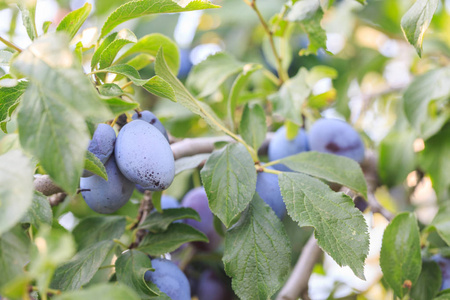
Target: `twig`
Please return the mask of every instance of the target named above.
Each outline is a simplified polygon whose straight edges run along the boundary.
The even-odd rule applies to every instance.
[[[0,41],[4,44],[8,46],[8,47],[13,49],[19,52],[19,53],[23,51],[23,50],[11,42],[7,41],[7,40],[0,36]]]
[[[139,210],[136,224],[131,229],[137,228],[137,227],[143,223],[153,208],[152,197],[152,192],[147,190],[144,192],[144,196],[141,203]],[[140,243],[145,235],[147,234],[146,230],[142,229],[140,229],[136,231],[136,237],[134,241],[130,244],[129,249],[137,248]]]
[[[49,196],[58,193],[63,192],[63,190],[55,184],[54,184],[49,175],[43,175],[35,178],[34,182],[34,186],[35,190],[40,192],[44,194],[45,196]]]

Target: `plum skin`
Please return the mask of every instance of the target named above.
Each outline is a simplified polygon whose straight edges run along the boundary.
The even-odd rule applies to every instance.
[[[106,162],[112,154],[114,150],[115,143],[116,137],[116,133],[112,127],[106,124],[98,124],[98,125],[93,135],[93,137],[88,146],[88,150],[93,154],[105,165]],[[91,171],[84,170],[82,177],[88,177],[94,175]]]
[[[191,190],[186,194],[182,200],[181,205],[184,207],[188,207],[193,209],[197,211],[201,219],[200,222],[190,219],[186,219],[185,223],[204,233],[209,239],[209,243],[199,242],[194,242],[193,245],[201,250],[208,251],[212,251],[216,249],[219,245],[221,241],[221,238],[214,228],[214,217],[209,207],[207,195],[205,191],[204,187],[198,187]]]
[[[308,136],[311,151],[315,151],[339,155],[350,158],[360,163],[364,160],[364,145],[360,136],[356,130],[344,121],[333,119],[320,119],[311,126]]]
[[[185,275],[177,266],[177,265],[170,261],[165,259],[161,259],[157,258],[152,260],[152,266],[156,271],[147,271],[144,276],[144,280],[153,282],[161,291],[165,293],[173,300],[191,300],[191,295],[189,281]]]
[[[266,204],[268,204],[278,217],[279,219],[283,219],[286,215],[287,212],[285,204],[282,197],[278,182],[278,175],[270,173],[262,172],[257,174],[256,193],[263,199]]]
[[[147,122],[156,127],[164,136],[169,143],[169,138],[167,132],[165,128],[158,118],[151,112],[147,110],[143,111],[138,113],[133,114],[132,119],[135,120],[142,120]]]
[[[173,153],[168,142],[157,128],[142,120],[135,120],[125,125],[120,132],[116,140],[115,149],[115,157],[119,168],[124,175],[131,181],[142,186],[145,189],[156,191],[167,189],[173,181],[175,173],[175,167]]]
[[[437,254],[433,256],[432,255],[431,260],[435,261],[439,266],[442,274],[442,282],[440,290],[450,289],[450,258],[448,258],[444,257],[439,254]]]
[[[197,289],[197,296],[199,300],[225,300],[232,299],[232,294],[229,287],[221,280],[220,280],[212,270],[205,270],[201,275],[198,282]]]
[[[304,129],[300,129],[296,137],[291,140],[287,139],[286,134],[286,127],[282,125],[275,133],[269,144],[268,151],[268,155],[269,161],[279,160],[280,159],[300,153],[305,151],[309,151],[309,147],[307,135]],[[284,165],[280,164],[274,165],[274,169],[281,171],[290,171],[290,169]]]
[[[130,181],[121,173],[116,164],[114,156],[111,156],[109,160],[106,162],[105,167],[108,177],[108,181],[106,181],[98,175],[94,175],[90,177],[80,179],[80,187],[83,198],[90,208],[99,213],[104,214],[112,213],[116,211],[128,202],[134,190],[134,184]]]

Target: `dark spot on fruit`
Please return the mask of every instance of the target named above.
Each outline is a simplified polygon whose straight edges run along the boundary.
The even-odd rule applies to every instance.
[[[156,119],[152,118],[154,119],[151,119],[151,121],[149,123],[153,125],[155,122],[156,124]]]
[[[326,145],[326,149],[331,151],[333,152],[337,152],[341,149],[340,148],[336,143],[332,142],[331,142]]]

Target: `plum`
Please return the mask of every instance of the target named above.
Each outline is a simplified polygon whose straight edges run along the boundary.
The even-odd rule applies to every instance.
[[[90,177],[80,179],[80,187],[83,198],[90,208],[99,213],[106,214],[112,213],[116,211],[124,205],[125,205],[132,195],[134,188],[134,184],[130,181],[121,173],[116,164],[115,157],[111,156],[105,165],[105,167],[108,177],[108,181],[106,181],[98,175],[94,175]]]
[[[306,132],[302,129],[299,130],[297,136],[291,140],[287,139],[286,134],[286,127],[282,125],[275,133],[269,144],[268,151],[268,157],[270,161],[278,160],[283,158],[297,154],[305,151],[309,151],[308,141]],[[290,169],[284,165],[278,164],[273,167],[280,171],[290,171]]]
[[[221,242],[221,238],[216,231],[214,227],[214,218],[213,214],[210,209],[208,203],[208,199],[205,191],[203,187],[199,187],[193,189],[186,194],[182,200],[181,206],[191,208],[197,211],[201,219],[200,222],[190,219],[185,220],[185,223],[191,226],[204,233],[209,239],[209,243],[199,242],[193,243],[198,249],[208,251],[212,251],[216,249]]]
[[[232,299],[232,294],[229,287],[221,280],[218,278],[214,272],[210,270],[205,270],[201,275],[197,287],[197,296],[199,300],[227,300]]]
[[[88,149],[87,150],[94,154],[104,165],[111,155],[112,155],[116,138],[116,134],[113,128],[106,124],[98,124],[98,126],[94,133],[93,137],[89,144]],[[88,177],[94,175],[93,173],[86,170],[85,169],[81,177]]]
[[[135,120],[125,125],[119,133],[115,146],[115,157],[120,171],[131,181],[142,186],[145,189],[156,191],[167,189],[174,179],[175,171],[174,156],[169,144],[160,131],[155,127],[147,122],[140,120]]]
[[[154,126],[163,134],[165,138],[169,141],[169,138],[167,132],[165,128],[158,118],[151,112],[147,110],[137,113],[135,113],[132,117],[133,120],[142,120],[147,122]]]
[[[269,205],[278,217],[278,218],[283,219],[287,213],[286,206],[283,200],[279,186],[278,181],[278,176],[275,174],[262,172],[257,174],[256,191],[259,196],[263,199],[265,203]]]
[[[165,259],[152,259],[152,266],[156,271],[147,271],[144,276],[144,280],[153,282],[158,288],[173,300],[191,300],[191,295],[189,281],[185,275],[177,266],[177,265],[170,261]]]
[[[310,129],[308,136],[310,148],[312,151],[316,151],[344,156],[352,159],[360,163],[364,160],[364,145],[361,138],[356,130],[351,127],[350,125],[343,121],[335,119],[320,119],[314,123]]]
[[[442,275],[442,279],[441,290],[449,289],[450,287],[450,258],[448,258],[444,257],[439,254],[437,254],[433,256],[432,255],[431,259],[436,262],[439,266],[441,270]]]
[[[161,200],[161,208],[164,209],[168,209],[177,208],[181,207],[180,203],[174,198],[170,196],[166,195],[162,195]]]

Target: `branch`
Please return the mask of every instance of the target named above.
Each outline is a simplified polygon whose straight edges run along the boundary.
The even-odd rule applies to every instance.
[[[63,190],[59,187],[51,180],[49,175],[40,175],[42,176],[37,176],[34,181],[34,186],[35,190],[40,192],[46,196],[48,196],[59,193],[63,192]]]

